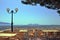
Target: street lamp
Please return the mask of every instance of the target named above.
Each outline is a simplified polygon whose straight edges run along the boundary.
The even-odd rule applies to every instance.
[[[13,32],[13,13],[17,13],[18,9],[19,8],[15,8],[15,12],[14,10],[9,11],[11,10],[8,8],[7,7],[7,12],[10,13],[11,13],[11,32]]]

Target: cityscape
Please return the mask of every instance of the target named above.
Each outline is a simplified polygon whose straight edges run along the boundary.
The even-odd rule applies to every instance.
[[[9,25],[9,22],[7,26],[4,22],[5,26],[3,24],[2,25],[0,25],[0,30],[2,30],[0,31],[0,40],[60,40],[60,25],[37,25],[37,24],[29,24],[29,25],[15,25],[13,26],[14,27],[13,32],[11,32],[11,29]],[[4,27],[2,28],[2,27]],[[2,26],[3,25],[3,26]],[[4,28],[4,29],[3,29]]]
[[[0,40],[60,40],[60,0],[0,0]]]

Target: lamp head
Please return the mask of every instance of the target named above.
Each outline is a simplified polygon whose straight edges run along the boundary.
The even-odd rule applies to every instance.
[[[10,10],[8,7],[7,10],[8,14]]]
[[[12,11],[11,9],[11,13],[14,13],[13,9]]]
[[[18,8],[15,8],[16,13],[18,10]]]

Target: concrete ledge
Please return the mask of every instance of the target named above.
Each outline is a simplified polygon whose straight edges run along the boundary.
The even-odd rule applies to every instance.
[[[4,36],[11,37],[16,35],[16,33],[0,33],[0,36],[3,37]]]

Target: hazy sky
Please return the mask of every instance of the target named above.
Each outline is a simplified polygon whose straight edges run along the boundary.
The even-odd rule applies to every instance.
[[[10,23],[11,19],[11,14],[8,14],[6,10],[6,8],[10,8],[11,10],[15,10],[13,9],[18,8],[20,10],[15,14],[14,15],[14,24],[18,25],[22,25],[23,23],[23,25],[30,24],[34,24],[47,25],[60,25],[60,17],[56,11],[57,10],[48,9],[44,7],[38,6],[40,5],[35,6],[22,4],[21,1],[22,0],[0,0],[0,22],[6,22]]]

